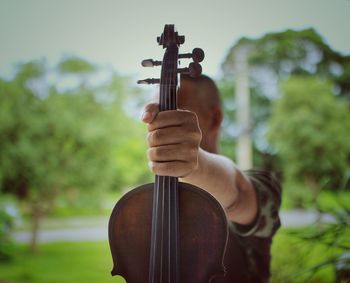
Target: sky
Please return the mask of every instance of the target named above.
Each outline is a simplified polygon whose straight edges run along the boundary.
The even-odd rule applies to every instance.
[[[0,76],[11,76],[17,63],[44,58],[53,65],[65,56],[76,55],[94,63],[112,68],[122,75],[130,75],[141,78],[159,76],[159,68],[143,70],[139,62],[145,58],[161,59],[164,51],[156,42],[156,37],[160,35],[165,24],[174,24],[181,35],[185,35],[187,41],[180,47],[180,52],[189,52],[195,47],[201,47],[207,55],[202,64],[203,72],[215,78],[219,77],[221,64],[231,46],[241,37],[257,38],[268,32],[314,27],[332,48],[344,54],[350,54],[350,0],[197,0],[160,1],[104,0],[94,1],[90,0],[0,0]]]

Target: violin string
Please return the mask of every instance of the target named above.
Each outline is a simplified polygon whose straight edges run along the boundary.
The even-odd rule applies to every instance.
[[[177,204],[177,199],[176,197],[178,192],[177,187],[177,177],[174,177],[173,180],[172,193],[173,197],[172,198],[173,202],[172,211],[173,216],[172,218],[174,222],[173,223],[173,236],[172,234],[173,240],[173,249],[174,253],[173,258],[174,263],[170,266],[174,266],[173,270],[175,275],[176,273],[176,277],[174,281],[177,282],[178,280],[178,262],[177,264],[178,255],[177,238],[178,240],[177,230],[178,224],[177,213],[178,209]],[[176,110],[177,108],[177,85],[178,83],[177,78],[178,76],[177,71],[178,53],[178,49],[177,47],[176,54],[176,55],[174,59],[174,67],[173,71],[174,71],[173,77],[174,81],[173,89],[172,104],[172,109]]]
[[[174,272],[176,275],[175,282],[179,281],[178,280],[178,227],[178,198],[177,200],[178,192],[178,178],[174,177],[173,187],[172,192],[173,190],[173,212],[174,218],[173,216],[174,224],[174,236],[173,234],[174,240],[174,249],[175,253],[174,258],[175,262],[174,263],[175,267]],[[174,85],[173,104],[173,109],[176,110],[177,108],[177,94],[178,76],[177,72],[178,54],[178,48],[177,51],[174,61],[175,67],[175,72],[173,77],[175,81]]]
[[[162,283],[163,281],[163,269],[164,267],[166,273],[168,270],[167,266],[163,266],[164,262],[163,260],[164,252],[168,252],[166,253],[169,254],[168,251],[164,250],[165,238],[164,240],[165,234],[164,236],[165,231],[164,228],[166,227],[164,221],[165,223],[165,217],[167,217],[165,214],[166,210],[165,201],[165,197],[169,198],[168,197],[166,187],[167,176],[162,176],[162,201],[161,205],[162,209],[162,223],[161,228],[162,226],[161,232],[162,230],[161,245],[161,254],[160,279]],[[164,85],[162,86],[164,87],[163,92],[163,101],[162,110],[169,110],[168,107],[169,84],[169,76],[166,76],[166,80]]]
[[[155,276],[154,272],[156,264],[155,263],[156,257],[156,253],[157,233],[157,227],[156,223],[158,223],[158,207],[157,205],[159,201],[159,177],[157,174],[155,177],[154,198],[153,203],[152,230],[152,237],[153,241],[151,241],[151,246],[150,265],[149,281],[153,283],[155,279],[154,276]]]
[[[154,247],[152,251],[153,255],[153,261],[152,272],[154,273],[154,270],[159,270],[158,274],[153,274],[152,281],[150,282],[154,282],[157,280],[162,280],[162,276],[163,264],[162,266],[163,258],[163,243],[164,239],[163,233],[164,211],[164,176],[156,176],[156,184],[155,217],[154,225],[155,233],[154,232],[155,237],[153,239],[154,243]],[[160,86],[160,90],[159,103],[160,111],[165,111],[165,104],[166,84],[166,79]],[[155,268],[159,265],[159,269]],[[156,244],[160,242],[160,245]]]
[[[177,51],[174,60],[173,76],[172,77],[174,81],[173,84],[172,95],[171,100],[172,98],[172,109],[176,110],[176,96],[177,78]],[[176,262],[177,252],[176,241],[177,237],[176,232],[176,218],[172,217],[173,222],[172,224],[175,229],[173,236],[172,234],[173,239],[172,244],[173,242],[175,243],[175,247],[173,247],[174,254],[172,258],[175,259],[175,263],[174,261],[175,267],[176,267]],[[172,205],[171,209],[174,216],[176,215],[176,205],[175,199],[176,198],[172,197]],[[172,196],[176,195],[176,189],[173,184],[172,191]],[[174,176],[173,180],[174,182],[176,178]],[[174,272],[175,276],[178,273]],[[176,278],[174,278],[174,281],[176,281]],[[175,268],[175,269],[176,272],[176,268]]]
[[[171,277],[170,270],[171,250],[171,246],[170,248],[171,242],[171,232],[170,234],[171,228],[171,223],[170,214],[169,212],[171,208],[170,188],[170,179],[171,177],[166,178],[168,179],[167,195],[169,200],[168,205],[169,205],[168,210],[168,232],[167,230],[168,236],[168,247],[167,245],[168,250],[167,253],[168,257],[167,262],[168,282],[170,282],[170,275]],[[171,93],[172,87],[172,73],[170,73],[168,77],[169,81],[167,87],[167,104],[166,106],[167,110],[171,110],[171,100],[172,91]],[[172,67],[169,69],[172,69],[173,66],[169,66]]]
[[[171,242],[172,244],[171,237],[172,237],[171,232],[172,223],[171,220],[172,220],[171,215],[171,210],[173,206],[172,202],[171,193],[171,183],[172,177],[168,176],[168,194],[169,200],[168,205],[169,203],[168,212],[168,282],[170,282],[172,276],[171,271],[171,261],[172,255]],[[169,110],[173,110],[172,103],[171,104],[173,93],[172,94],[173,84],[173,72],[174,66],[171,66],[170,82],[169,85],[168,90],[169,88],[168,95],[168,108]]]
[[[177,56],[178,56],[177,52],[175,52],[172,71],[173,72],[172,77],[172,89],[171,94],[172,92],[171,101],[171,108],[172,110],[176,110],[175,103],[174,104],[176,97],[176,87],[177,83],[176,79],[177,73]],[[172,222],[171,231],[175,232],[174,229],[176,222],[175,224],[174,212],[175,204],[173,196],[175,192],[174,187],[174,181],[176,177],[172,177],[171,196],[170,195],[172,207],[171,208],[171,213],[172,217],[171,218]],[[173,245],[174,241],[175,239],[176,241],[176,234],[169,232],[171,234],[172,240],[170,244],[173,252],[172,257],[171,256],[172,261],[170,265],[170,269],[174,264],[174,259],[176,259],[176,246]],[[176,276],[176,273],[172,272],[175,275],[172,277]]]
[[[162,180],[162,208],[161,213],[162,211],[161,232],[161,242],[160,263],[160,280],[162,283],[163,279],[163,263],[164,245],[164,228],[163,230],[164,224],[164,207],[165,209],[164,203],[165,191],[164,193],[165,181],[165,176],[161,176]]]
[[[171,177],[170,195],[171,203],[171,218],[172,222],[170,227],[169,225],[169,232],[171,239],[170,244],[172,249],[171,250],[173,253],[171,259],[169,257],[169,270],[171,267],[173,271],[172,273],[172,277],[171,279],[173,283],[178,281],[177,277],[178,273],[178,257],[177,250],[178,252],[177,241],[178,237],[177,233],[178,225],[177,213],[178,209],[177,204],[177,177]],[[177,91],[177,71],[178,49],[176,49],[175,55],[173,61],[171,90],[170,93],[171,93],[170,102],[171,106],[170,106],[172,110],[176,110],[176,103],[177,99],[176,95]]]
[[[159,228],[159,222],[160,218],[159,213],[161,213],[159,205],[160,201],[161,193],[161,185],[160,187],[162,177],[160,176],[158,176],[157,192],[156,207],[156,221],[155,225],[156,233],[155,232],[156,236],[154,239],[155,243],[155,260],[154,264],[155,264],[154,268],[156,267],[158,263],[157,258],[159,261],[159,245],[158,248],[157,250],[158,237],[159,239],[159,236],[160,238],[158,226]],[[159,276],[155,275],[154,275],[156,279]]]
[[[166,233],[167,239],[167,244],[165,248],[166,249],[165,251],[168,258],[164,260],[166,260],[166,262],[164,262],[166,275],[168,273],[169,276],[168,268],[169,250],[168,246],[169,240],[169,233],[164,229],[168,228],[169,224],[169,218],[168,207],[164,207],[164,209],[167,213],[166,217],[167,221],[168,222],[166,226],[163,226],[164,230],[164,233]],[[169,110],[169,86],[170,84],[169,79],[169,75],[167,72],[167,77],[165,98],[165,110]],[[168,182],[169,178],[170,177],[166,176],[166,183],[164,183],[164,194],[166,195],[167,199],[166,205],[167,204],[169,207],[169,201],[168,203],[169,198],[168,193],[169,193],[168,186]],[[165,203],[163,203],[163,206],[165,206]]]

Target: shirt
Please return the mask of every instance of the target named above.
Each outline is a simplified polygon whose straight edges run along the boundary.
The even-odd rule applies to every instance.
[[[270,262],[271,258],[270,251],[272,239],[277,230],[280,226],[279,210],[281,202],[281,187],[273,173],[265,171],[255,170],[245,171],[252,184],[256,192],[258,204],[258,214],[254,222],[250,225],[241,225],[233,222],[229,222],[229,235],[224,262],[226,273],[225,277],[219,277],[215,278],[210,282],[221,283],[227,282],[250,283],[267,283],[270,276]]]

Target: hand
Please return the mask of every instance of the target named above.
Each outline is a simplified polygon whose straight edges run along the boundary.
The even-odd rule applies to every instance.
[[[189,175],[198,168],[198,156],[199,148],[202,136],[198,121],[197,115],[193,112],[185,110],[174,110],[159,112],[159,105],[155,103],[147,104],[142,117],[142,121],[148,124],[148,134],[147,139],[149,147],[147,153],[149,161],[149,166],[154,173],[158,175],[165,176],[184,177]]]

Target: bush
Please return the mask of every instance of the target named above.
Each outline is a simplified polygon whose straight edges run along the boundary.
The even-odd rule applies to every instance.
[[[13,228],[16,216],[18,217],[17,209],[12,199],[8,197],[3,196],[0,200],[0,261],[6,261],[11,259],[14,251],[14,244],[11,237],[11,232]]]

